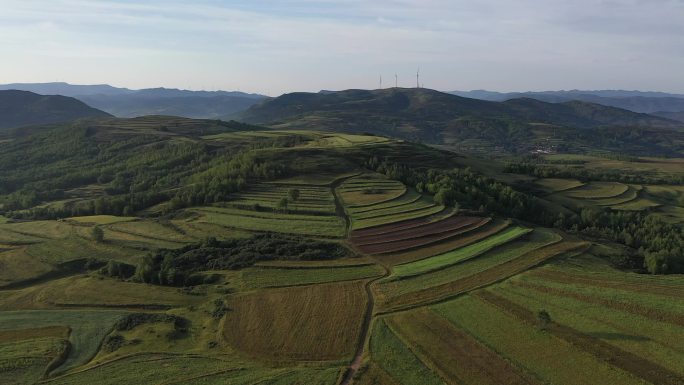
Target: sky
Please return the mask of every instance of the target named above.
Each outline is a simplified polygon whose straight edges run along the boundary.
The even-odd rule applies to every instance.
[[[287,92],[379,87],[381,75],[384,87],[394,86],[396,73],[399,86],[415,87],[418,67],[422,86],[440,90],[479,90],[512,91],[575,89],[627,89],[684,93],[684,0],[321,0],[243,0],[146,1],[80,0],[0,0],[0,83],[62,81],[77,84],[108,84],[131,88],[160,87],[213,90],[238,90],[275,96]]]

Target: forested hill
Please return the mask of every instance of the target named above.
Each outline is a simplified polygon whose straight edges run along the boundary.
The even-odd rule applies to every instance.
[[[7,90],[0,92],[0,129],[33,125],[65,122],[81,118],[104,117],[111,117],[108,113],[91,107],[74,98],[56,95],[41,95],[25,91]]]
[[[591,149],[624,151],[633,153],[672,154],[683,151],[684,136],[680,129],[681,123],[663,118],[585,102],[548,103],[532,99],[516,99],[503,102],[493,102],[461,97],[427,89],[392,88],[372,91],[359,90],[313,93],[294,93],[267,100],[233,116],[239,120],[282,128],[317,129],[352,132],[368,132],[436,144],[457,146],[460,150],[468,150],[470,146],[476,150],[498,148],[512,152],[526,151],[544,146],[563,146],[565,150]]]

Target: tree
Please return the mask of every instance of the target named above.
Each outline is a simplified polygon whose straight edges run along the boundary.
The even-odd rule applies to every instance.
[[[537,317],[539,324],[540,329],[542,330],[546,330],[548,326],[552,321],[550,314],[545,310],[543,309],[537,313]]]
[[[287,198],[281,198],[278,203],[278,208],[282,209],[286,209],[288,207],[288,203],[289,203]]]
[[[288,196],[289,200],[290,200],[294,202],[298,200],[300,196],[300,190],[295,188],[289,189]]]
[[[99,243],[102,243],[104,240],[104,232],[101,227],[97,226],[95,226],[92,230],[92,236],[95,241]]]

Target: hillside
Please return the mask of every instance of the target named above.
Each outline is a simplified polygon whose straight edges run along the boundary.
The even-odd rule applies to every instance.
[[[452,147],[456,149],[480,152],[496,149],[512,152],[522,152],[551,147],[574,151],[595,150],[619,150],[634,153],[676,154],[684,150],[684,134],[680,131],[681,123],[644,114],[583,102],[547,103],[532,99],[516,99],[503,102],[493,102],[461,97],[426,89],[386,89],[373,91],[355,90],[319,93],[293,93],[264,101],[232,117],[251,123],[264,124],[277,128],[310,129],[323,127],[333,131],[356,132],[368,132]]]
[[[522,92],[501,93],[481,90],[473,91],[454,91],[450,93],[455,95],[491,101],[503,101],[520,98],[530,98],[552,103],[558,103],[576,100],[624,109],[640,113],[673,112],[684,111],[684,95],[653,92],[623,91],[583,91],[579,90],[567,91]]]
[[[152,116],[132,119],[93,119],[8,131],[0,147],[0,383],[61,385],[193,383],[212,384],[416,385],[435,384],[680,384],[684,379],[684,354],[674,341],[684,332],[684,249],[684,199],[682,159],[642,158],[621,160],[595,156],[555,155],[509,159],[506,163],[475,158],[386,137],[333,132],[272,130],[235,122]],[[387,101],[375,104],[379,111],[400,106]]]
[[[245,109],[265,98],[266,96],[233,91],[194,91],[164,88],[155,88],[136,90],[114,87],[107,85],[74,85],[66,83],[18,83],[14,84],[0,85],[0,89],[12,89],[29,91],[46,95],[60,95],[73,97],[101,110],[118,117],[134,117],[152,115],[159,115],[178,116],[192,118],[209,118],[213,119]]]
[[[8,90],[6,91],[0,91],[0,129],[18,127],[32,125],[65,122],[82,118],[88,118],[107,117],[111,115],[91,107],[80,101],[73,98],[62,96],[46,96],[24,91]]]

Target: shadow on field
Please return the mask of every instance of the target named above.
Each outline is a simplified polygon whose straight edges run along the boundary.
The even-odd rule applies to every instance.
[[[626,334],[621,333],[599,332],[591,332],[587,334],[593,337],[606,340],[618,340],[641,341],[649,341],[650,338],[642,336]]]

